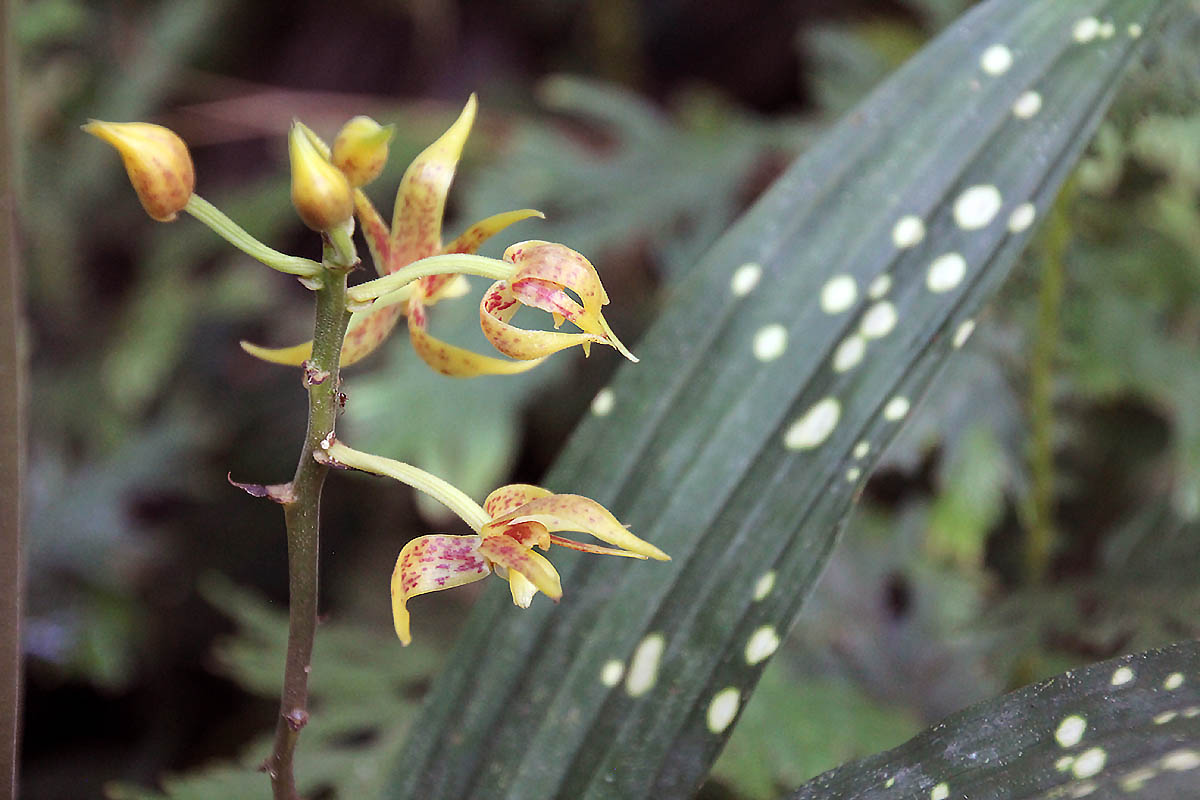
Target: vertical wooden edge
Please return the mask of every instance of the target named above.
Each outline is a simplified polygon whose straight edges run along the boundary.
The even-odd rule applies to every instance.
[[[0,0],[0,376],[6,387],[0,394],[0,798],[17,796],[22,687],[20,626],[22,605],[21,522],[21,473],[25,443],[24,422],[25,363],[20,348],[19,247],[16,235],[16,122],[15,73],[17,61],[11,34],[15,0]]]

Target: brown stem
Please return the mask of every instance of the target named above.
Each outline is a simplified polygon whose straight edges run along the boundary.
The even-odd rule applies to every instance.
[[[308,720],[307,701],[311,655],[317,622],[319,526],[320,495],[328,467],[312,458],[323,442],[332,440],[338,409],[339,364],[343,340],[350,315],[346,308],[346,266],[331,262],[336,249],[326,247],[324,286],[316,291],[316,316],[312,355],[303,372],[309,400],[308,425],[304,445],[291,486],[290,498],[284,504],[288,544],[289,589],[289,631],[281,703],[273,750],[263,766],[271,777],[275,800],[298,800],[292,760],[300,732]]]
[[[22,592],[20,519],[21,515],[21,465],[24,449],[23,420],[24,363],[18,344],[19,296],[18,275],[18,249],[14,220],[16,204],[15,145],[15,59],[10,27],[15,4],[0,0],[0,375],[4,375],[5,389],[0,395],[0,495],[5,500],[0,505],[0,797],[14,797],[17,785],[21,698],[20,621]]]

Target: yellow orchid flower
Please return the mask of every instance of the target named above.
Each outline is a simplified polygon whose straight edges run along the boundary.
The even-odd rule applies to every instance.
[[[487,239],[520,220],[543,216],[538,210],[524,209],[498,214],[478,222],[448,244],[442,242],[442,222],[446,198],[478,106],[473,94],[456,122],[412,162],[404,174],[396,198],[391,227],[386,224],[361,189],[354,189],[355,213],[381,278],[351,289],[350,296],[371,305],[353,314],[342,349],[341,366],[349,366],[373,352],[390,334],[402,314],[406,315],[411,342],[418,355],[436,371],[459,378],[485,374],[513,374],[531,369],[551,353],[580,343],[587,352],[592,342],[609,343],[632,360],[637,361],[617,339],[599,312],[608,300],[595,269],[583,256],[564,246],[545,242],[527,242],[508,249],[502,271],[494,259],[476,259],[493,265],[481,271],[449,262],[439,272],[422,269],[421,260],[435,262],[444,255],[472,256]],[[510,360],[477,354],[438,339],[428,332],[428,309],[438,301],[462,293],[464,272],[500,279],[485,295],[481,305],[481,323],[486,337]],[[581,328],[579,334],[524,330],[508,324],[520,303],[553,313],[556,328],[566,319]],[[275,364],[300,365],[311,355],[311,342],[273,350],[242,341],[244,351]],[[314,146],[328,154],[329,148],[305,128]],[[581,298],[582,306],[566,293],[567,289]]]
[[[547,551],[552,544],[588,553],[667,561],[671,558],[660,549],[634,535],[598,502],[579,495],[555,494],[543,488],[526,484],[506,485],[490,493],[482,507],[453,485],[412,465],[354,449],[334,439],[313,456],[326,463],[390,477],[419,490],[443,503],[472,527],[474,535],[431,534],[410,540],[400,551],[391,579],[391,598],[395,630],[403,645],[411,642],[408,602],[413,597],[478,581],[494,572],[508,580],[512,598],[517,606],[527,608],[538,590],[557,602],[563,595],[559,574],[546,558],[533,551],[534,546]],[[612,547],[571,540],[555,535],[563,530],[584,532]]]
[[[116,148],[121,156],[131,182],[146,212],[156,221],[167,222],[174,220],[179,212],[186,208],[194,190],[195,178],[193,163],[186,145],[180,137],[172,131],[156,124],[140,122],[118,123],[91,120],[81,128]]]
[[[585,552],[645,559],[671,560],[663,551],[629,532],[608,510],[594,500],[577,495],[557,494],[533,485],[517,484],[497,488],[483,504],[490,519],[475,535],[433,534],[412,539],[400,552],[391,579],[392,610],[396,633],[405,646],[411,641],[408,600],[418,595],[475,582],[494,572],[507,578],[514,604],[527,609],[538,590],[557,602],[563,594],[559,575],[549,560],[532,550],[535,546],[545,551],[553,544]],[[582,531],[616,547],[605,547],[555,536],[558,531]]]

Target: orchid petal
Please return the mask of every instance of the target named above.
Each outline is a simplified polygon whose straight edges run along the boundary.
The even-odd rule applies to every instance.
[[[521,608],[529,608],[537,591],[537,587],[521,573],[514,570],[510,572],[506,572],[505,576],[509,583],[510,591],[514,604]]]
[[[627,557],[644,560],[648,557],[640,553],[579,542],[550,534],[549,539],[551,544],[586,553]]]
[[[453,241],[442,249],[442,253],[475,253],[481,244],[495,234],[515,223],[534,217],[544,219],[545,215],[540,211],[533,209],[520,209],[496,214],[477,222],[461,234]]]
[[[480,551],[488,560],[513,572],[520,573],[542,592],[556,602],[562,597],[562,591],[560,577],[553,566],[548,560],[506,535],[483,536],[478,546]],[[514,591],[514,602],[519,599]],[[510,573],[510,586],[512,577]]]
[[[464,536],[435,534],[419,537],[408,542],[400,552],[391,579],[391,594],[394,625],[398,637],[404,646],[411,642],[410,619],[405,603],[413,597],[478,581],[490,574],[491,568],[480,549],[481,537],[472,535]]]
[[[451,377],[471,377],[487,374],[515,374],[529,370],[541,363],[542,359],[527,361],[508,361],[475,353],[440,340],[427,332],[427,315],[420,292],[415,292],[409,300],[407,314],[411,344],[419,356],[435,371]]]
[[[483,507],[488,516],[495,519],[519,508],[532,500],[552,495],[550,491],[541,487],[528,484],[511,484],[496,489],[485,499]]]
[[[402,303],[356,314],[352,318],[345,337],[341,353],[340,366],[345,367],[358,362],[376,350],[388,337],[396,325],[404,309]]]
[[[257,345],[243,339],[238,345],[248,354],[263,361],[290,366],[300,366],[311,357],[312,345],[311,341],[288,347],[280,348],[269,348]]]
[[[565,531],[578,531],[587,533],[607,543],[656,560],[670,560],[669,556],[658,548],[631,533],[605,508],[595,501],[578,495],[556,494],[532,500],[490,524],[536,521],[542,523],[550,532]]]
[[[354,195],[356,215],[378,274],[384,276],[399,268],[400,264],[394,264],[390,261],[392,252],[389,228],[362,189],[356,189]]]
[[[507,323],[520,305],[504,282],[496,282],[484,295],[480,304],[480,321],[482,331],[491,344],[504,355],[521,360],[538,359],[576,345],[588,346],[593,342],[606,343],[603,337],[588,333],[569,333],[525,330]]]
[[[391,244],[392,256],[397,264],[405,264],[438,253],[441,249],[441,227],[447,193],[453,180],[457,164],[475,117],[477,105],[476,96],[472,94],[459,117],[443,135],[413,160],[403,176],[397,193],[391,229]]]

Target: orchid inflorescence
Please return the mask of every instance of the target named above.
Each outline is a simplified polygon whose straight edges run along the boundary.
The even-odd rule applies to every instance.
[[[405,316],[413,350],[435,371],[455,377],[518,373],[533,368],[553,353],[578,345],[588,354],[593,343],[611,346],[633,362],[637,360],[613,333],[601,311],[610,302],[595,268],[583,255],[561,244],[535,240],[512,244],[499,260],[476,255],[481,244],[513,223],[544,215],[533,209],[509,211],[480,220],[447,244],[441,236],[447,194],[477,110],[473,94],[455,123],[411,163],[401,179],[390,224],[385,222],[361,188],[382,173],[393,128],[359,116],[342,127],[331,148],[306,126],[296,120],[288,134],[293,203],[303,223],[321,233],[325,247],[337,256],[322,263],[281,253],[260,242],[194,192],[194,170],[185,143],[169,129],[147,123],[88,122],[84,129],[116,147],[146,211],[157,221],[172,221],[181,210],[190,213],[244,252],[275,269],[295,276],[309,289],[320,290],[330,278],[331,266],[357,264],[352,238],[356,219],[379,277],[350,288],[345,293],[349,322],[335,366],[353,365],[378,349]],[[459,514],[475,532],[469,535],[434,534],[415,538],[401,549],[390,583],[396,634],[405,645],[411,641],[407,601],[415,596],[479,580],[493,572],[507,579],[515,605],[527,608],[538,590],[557,602],[563,596],[558,572],[534,547],[547,550],[551,544],[591,553],[666,560],[668,555],[629,532],[607,509],[590,499],[519,483],[499,488],[480,506],[458,489],[412,465],[358,451],[338,442],[331,431],[312,455],[319,463],[387,475],[433,496]],[[492,279],[479,304],[481,332],[504,358],[479,354],[442,341],[429,332],[429,311],[439,302],[467,292],[465,274]],[[305,368],[307,383],[314,346],[312,341],[290,347],[268,348],[242,341],[243,350],[264,361]],[[529,330],[511,324],[521,306],[550,313],[555,330]],[[291,484],[255,490],[287,505]],[[563,531],[582,531],[611,546],[578,542],[556,535]],[[558,331],[564,322],[572,323],[578,331]]]

